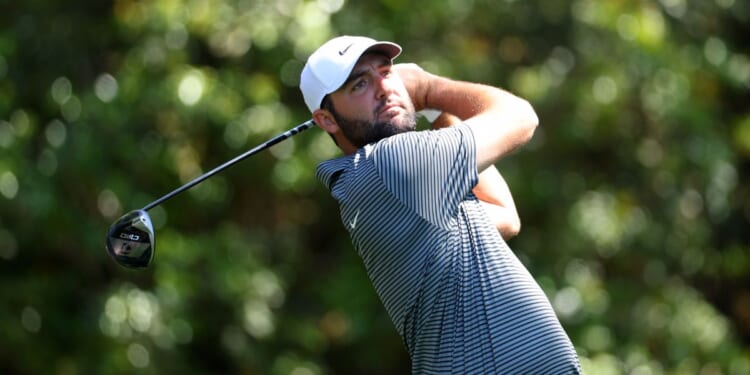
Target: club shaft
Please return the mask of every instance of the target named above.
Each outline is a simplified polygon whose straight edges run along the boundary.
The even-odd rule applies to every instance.
[[[171,198],[196,185],[227,168],[255,154],[280,142],[309,128],[314,124],[313,120],[309,120],[291,129],[274,137],[263,143],[243,153],[230,160],[203,174],[149,204],[141,209],[147,211],[156,206],[161,204]]]

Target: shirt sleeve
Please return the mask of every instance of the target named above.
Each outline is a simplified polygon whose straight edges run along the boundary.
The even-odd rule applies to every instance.
[[[420,216],[438,226],[446,228],[458,210],[459,203],[469,197],[473,197],[471,191],[478,181],[478,174],[476,164],[476,148],[474,136],[470,128],[462,123],[452,127],[431,131],[410,132],[390,137],[378,143],[372,151],[372,157],[385,186],[404,204],[417,212]]]

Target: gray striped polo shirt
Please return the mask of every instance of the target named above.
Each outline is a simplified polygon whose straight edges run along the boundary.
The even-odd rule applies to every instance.
[[[474,137],[469,126],[461,125],[434,131],[411,132],[390,137],[360,149],[354,154],[323,162],[318,166],[317,175],[326,185],[340,205],[340,215],[376,291],[403,340],[412,360],[412,373],[420,374],[576,374],[581,372],[577,355],[543,291],[503,240],[472,192],[478,180]]]

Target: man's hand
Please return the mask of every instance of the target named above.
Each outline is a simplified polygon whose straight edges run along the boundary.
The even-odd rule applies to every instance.
[[[393,65],[393,70],[396,72],[403,82],[405,87],[411,98],[417,112],[426,108],[425,105],[425,97],[429,88],[429,81],[431,74],[423,70],[419,65],[412,63],[402,63]]]

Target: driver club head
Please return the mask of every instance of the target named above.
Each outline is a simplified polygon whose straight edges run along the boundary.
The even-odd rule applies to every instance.
[[[109,229],[106,242],[106,248],[109,255],[120,265],[130,268],[144,268],[149,265],[153,257],[155,249],[155,243],[153,226],[150,217],[146,211],[141,209],[129,212],[116,221]]]

